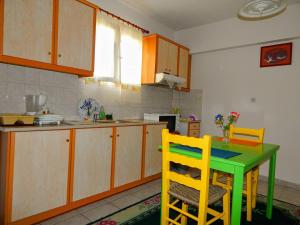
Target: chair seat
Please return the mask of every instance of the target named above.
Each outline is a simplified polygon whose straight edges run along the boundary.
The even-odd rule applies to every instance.
[[[198,207],[199,201],[199,196],[200,192],[197,190],[192,188],[175,182],[171,182],[170,185],[170,189],[168,193],[173,196],[177,198],[194,206]],[[208,204],[212,204],[216,202],[222,198],[226,193],[226,190],[220,187],[214,185],[210,185],[209,187],[209,191]]]
[[[230,174],[221,173],[221,177],[219,177],[218,176],[217,181],[224,184],[225,185],[227,185],[227,179],[231,179],[231,183],[232,181],[232,175]],[[245,191],[246,187],[246,184],[247,178],[245,173],[244,178],[243,188]]]

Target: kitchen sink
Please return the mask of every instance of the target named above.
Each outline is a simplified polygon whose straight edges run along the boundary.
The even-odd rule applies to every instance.
[[[76,120],[70,120],[68,121],[63,121],[63,124],[70,125],[85,125],[102,124],[107,124],[112,123],[110,124],[119,123],[139,123],[142,121],[140,120],[99,120],[94,122],[89,120],[82,120],[84,121]]]

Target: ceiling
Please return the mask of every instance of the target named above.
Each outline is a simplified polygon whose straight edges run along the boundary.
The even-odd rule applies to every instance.
[[[117,0],[120,2],[132,8],[134,8],[146,15],[151,17],[173,29],[178,30],[192,27],[210,23],[226,19],[235,17],[240,7],[249,0]],[[288,4],[300,3],[300,0],[288,0]]]

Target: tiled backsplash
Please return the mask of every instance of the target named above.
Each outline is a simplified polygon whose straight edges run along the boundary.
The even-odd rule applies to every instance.
[[[142,118],[144,112],[156,112],[169,113],[172,107],[178,107],[181,102],[181,107],[184,114],[192,112],[200,116],[201,110],[201,91],[193,91],[189,93],[181,93],[180,99],[178,92],[174,91],[174,94],[170,89],[159,87],[143,86],[139,89],[135,90],[105,85],[100,85],[97,83],[86,84],[83,79],[78,79],[78,77],[73,75],[31,68],[0,63],[0,113],[8,112],[25,113],[25,108],[24,95],[29,94],[37,94],[42,93],[48,95],[48,106],[52,112],[63,115],[67,118],[74,119],[77,117],[77,104],[80,99],[87,97],[95,98],[98,102],[104,106],[106,113],[113,113],[115,118]]]

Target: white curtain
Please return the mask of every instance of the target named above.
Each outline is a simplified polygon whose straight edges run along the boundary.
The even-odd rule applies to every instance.
[[[121,58],[121,83],[126,84],[137,85],[141,84],[141,77],[142,55],[142,38],[143,36],[141,31],[135,28],[131,27],[126,24],[122,24],[120,27],[121,35],[121,44],[120,48]]]
[[[96,35],[95,56],[95,60],[94,77],[101,80],[116,82],[120,82],[123,84],[139,85],[141,82],[142,50],[142,32],[128,24],[121,21],[103,12],[98,12],[97,17]]]

